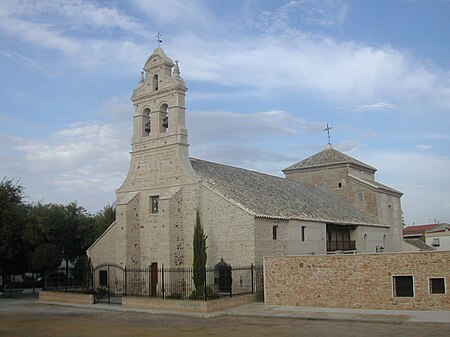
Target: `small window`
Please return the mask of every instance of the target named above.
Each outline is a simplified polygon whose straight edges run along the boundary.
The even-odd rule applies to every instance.
[[[107,287],[108,285],[108,272],[105,270],[100,270],[99,273],[99,285],[102,286]]]
[[[396,297],[414,297],[414,291],[413,276],[393,276],[393,296]]]
[[[342,188],[342,183],[340,181],[338,184],[338,188]]]
[[[445,279],[443,278],[429,278],[429,288],[430,294],[445,294]]]
[[[306,226],[301,226],[301,241],[306,241],[305,232]]]
[[[273,239],[273,240],[277,240],[278,232],[278,226],[274,225],[272,229]]]
[[[151,213],[158,213],[159,209],[159,196],[151,196]]]
[[[157,91],[158,89],[158,75],[155,74],[153,77],[153,90]]]
[[[434,238],[433,237],[432,246],[436,247],[440,246],[440,239],[438,238]]]

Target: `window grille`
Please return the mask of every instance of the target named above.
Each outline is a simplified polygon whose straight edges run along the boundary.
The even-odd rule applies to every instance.
[[[159,209],[159,196],[151,196],[151,212],[155,214],[156,213],[158,213]]]
[[[430,278],[429,281],[430,294],[445,294],[445,282],[444,278]]]
[[[394,297],[414,297],[414,291],[413,276],[393,276],[393,293]]]

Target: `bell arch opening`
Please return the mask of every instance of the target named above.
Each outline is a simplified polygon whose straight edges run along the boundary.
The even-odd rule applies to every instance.
[[[160,108],[160,112],[161,128],[161,132],[167,132],[169,129],[169,122],[168,109],[168,105],[166,104],[162,104]]]
[[[156,73],[153,77],[152,86],[154,91],[157,91],[158,89],[158,76]]]
[[[142,114],[142,136],[149,136],[151,132],[151,112],[149,108],[145,108]]]

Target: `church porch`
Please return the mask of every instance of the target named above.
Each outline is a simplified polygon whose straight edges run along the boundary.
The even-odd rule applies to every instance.
[[[346,225],[326,224],[326,248],[327,254],[333,254],[337,252],[356,252],[356,240],[352,240],[355,235],[355,230],[357,226],[353,225]]]

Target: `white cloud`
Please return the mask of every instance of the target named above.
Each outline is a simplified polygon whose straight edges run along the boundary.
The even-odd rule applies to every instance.
[[[429,144],[420,144],[415,146],[415,149],[419,151],[425,151],[430,150],[433,146]]]
[[[355,105],[354,110],[355,111],[371,111],[384,110],[393,109],[396,107],[393,104],[385,102],[378,102],[378,103],[362,105]]]
[[[253,21],[257,27],[262,28],[269,32],[273,32],[291,30],[291,26],[340,26],[344,23],[350,7],[345,2],[336,0],[292,0],[281,6],[272,12],[268,11],[264,11],[257,20]]]
[[[238,113],[219,111],[207,111],[201,112],[189,111],[188,125],[192,141],[199,144],[205,142],[229,141],[238,142],[244,140],[272,137],[279,137],[296,134],[308,128],[316,126],[314,123],[307,123],[302,119],[280,110],[272,110],[270,111],[244,114]]]
[[[66,129],[55,132],[50,140],[27,139],[23,138],[1,135],[0,150],[0,172],[14,172],[14,178],[19,179],[26,189],[26,194],[34,201],[43,195],[52,198],[46,202],[69,202],[77,199],[81,201],[83,206],[89,205],[92,210],[100,209],[106,202],[115,200],[113,191],[120,186],[125,177],[129,163],[129,143],[131,135],[129,127],[92,122],[73,124]]]
[[[401,51],[388,46],[376,48],[353,42],[338,42],[322,36],[306,36],[294,34],[284,37],[267,35],[250,39],[212,41],[187,34],[177,39],[175,54],[181,59],[185,78],[189,81],[202,81],[262,90],[286,90],[292,93],[299,92],[320,97],[336,104],[358,105],[363,101],[374,101],[379,103],[363,105],[359,109],[406,108],[418,110],[436,108],[445,109],[450,107],[449,80],[445,75],[422,64]]]
[[[191,27],[201,27],[209,29],[213,29],[214,23],[214,19],[212,18],[212,14],[204,4],[204,2],[196,0],[185,1],[173,0],[166,0],[162,1],[158,0],[134,0],[135,5],[145,12],[148,15],[156,22],[161,25],[168,26],[178,26],[183,27],[187,24]]]

